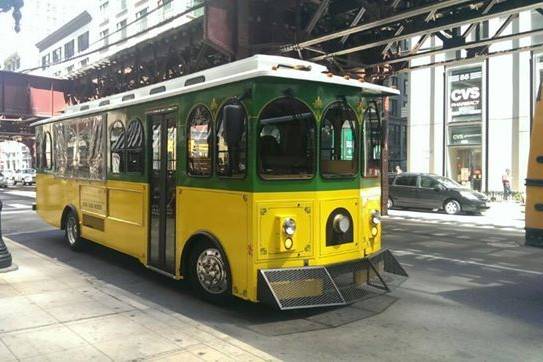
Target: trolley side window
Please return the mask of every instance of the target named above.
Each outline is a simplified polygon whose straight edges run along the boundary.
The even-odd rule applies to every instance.
[[[381,170],[382,128],[380,118],[376,104],[372,102],[365,111],[364,118],[364,128],[365,150],[365,170],[364,177],[379,177]]]
[[[37,169],[41,170],[44,169],[43,161],[42,161],[44,157],[43,153],[43,126],[37,126],[36,129],[35,153]]]
[[[222,177],[243,178],[246,173],[247,151],[247,115],[242,105],[236,100],[232,100],[224,105],[219,112],[217,121],[216,164],[216,171],[218,176]]]
[[[285,97],[276,100],[267,105],[261,113],[259,124],[258,151],[258,166],[260,176],[264,179],[308,179],[314,177],[315,161],[315,118],[311,110],[303,102],[291,97]]]
[[[110,167],[109,171],[113,174],[120,174],[121,172],[125,172],[125,164],[123,156],[124,155],[123,148],[125,128],[123,122],[117,119],[110,128],[110,134],[109,138],[110,148]]]
[[[212,116],[208,109],[203,105],[199,105],[189,114],[187,145],[187,166],[188,174],[192,176],[208,177],[212,175],[212,160],[211,155],[212,149]]]
[[[358,159],[357,154],[357,120],[353,110],[342,102],[337,102],[329,106],[325,113],[321,124],[320,147],[320,154],[321,170],[322,176],[326,178],[349,177],[356,175]]]
[[[51,170],[53,166],[52,161],[52,140],[50,132],[45,132],[43,146],[43,155],[44,165],[43,165],[46,170]]]

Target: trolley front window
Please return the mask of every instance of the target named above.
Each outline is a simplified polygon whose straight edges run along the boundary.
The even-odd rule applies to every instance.
[[[338,102],[331,105],[325,113],[321,126],[320,145],[320,159],[322,176],[328,178],[347,177],[351,177],[355,175],[357,171],[357,155],[356,118],[355,114],[350,107],[341,102]]]
[[[262,178],[267,179],[306,179],[314,177],[315,159],[315,117],[309,108],[302,102],[290,97],[285,97],[274,101],[265,107],[260,116],[258,147],[259,172]]]

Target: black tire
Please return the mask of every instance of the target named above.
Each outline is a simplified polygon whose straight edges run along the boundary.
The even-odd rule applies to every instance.
[[[456,215],[462,212],[461,204],[456,200],[452,199],[448,200],[444,203],[444,210],[447,214],[452,215]]]
[[[390,198],[388,198],[387,205],[387,209],[393,209],[395,207],[394,204],[393,200]]]
[[[215,303],[225,301],[231,294],[231,275],[229,266],[227,260],[222,251],[212,241],[201,240],[195,245],[191,251],[189,262],[190,273],[189,276],[190,282],[194,290],[205,300]]]
[[[78,218],[76,214],[73,210],[67,211],[65,222],[65,239],[68,245],[72,250],[77,251],[81,250],[83,243],[80,232],[80,226]]]

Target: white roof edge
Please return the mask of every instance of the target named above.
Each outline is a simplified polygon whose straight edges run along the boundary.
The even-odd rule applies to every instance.
[[[255,55],[248,58],[173,79],[91,101],[68,107],[63,114],[30,124],[35,126],[59,120],[101,112],[151,101],[157,100],[221,85],[265,76],[321,82],[359,88],[367,94],[382,95],[398,95],[399,91],[395,89],[357,80],[327,74],[328,68],[319,64],[287,57],[266,55]],[[205,76],[205,82],[185,86],[185,81]],[[165,87],[165,91],[151,95],[148,93],[153,89]],[[133,99],[126,101],[122,101],[123,97],[133,95]],[[294,68],[300,66],[310,68],[310,70],[298,70]],[[109,100],[109,104],[101,106],[99,104],[107,102]]]

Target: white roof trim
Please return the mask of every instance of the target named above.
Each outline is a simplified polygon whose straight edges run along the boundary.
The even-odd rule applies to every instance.
[[[291,79],[312,81],[354,87],[367,94],[378,95],[398,95],[399,91],[391,88],[337,76],[329,76],[327,67],[314,63],[286,57],[263,55],[256,55],[245,59],[177,78],[95,100],[73,106],[67,107],[64,114],[30,124],[33,126],[70,118],[111,110],[170,97],[182,94],[258,77],[275,77]],[[185,81],[201,77],[205,76],[205,81],[193,85],[185,86]],[[150,90],[165,87],[164,91],[150,95]],[[296,70],[295,67],[307,67],[311,70]],[[132,100],[121,101],[126,96],[133,96]]]

